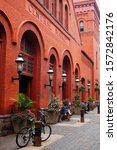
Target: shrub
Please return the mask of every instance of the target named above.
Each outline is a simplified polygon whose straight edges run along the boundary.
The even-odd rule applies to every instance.
[[[59,101],[57,97],[54,97],[51,101],[48,106],[48,111],[55,111],[59,109],[60,105]]]
[[[33,103],[31,99],[23,93],[19,93],[18,96],[18,100],[17,104],[18,102],[18,107],[22,110],[23,110],[27,109],[31,107]]]
[[[75,107],[79,107],[77,108],[81,107],[80,102],[80,94],[76,94],[75,96],[75,100],[74,103]]]
[[[94,100],[94,98],[90,97],[88,99],[89,102],[93,102]]]
[[[27,120],[31,122],[31,124],[34,124],[35,122],[35,115],[31,110],[32,104],[33,106],[33,101],[27,96],[23,93],[19,93],[18,96],[18,100],[14,102],[11,108],[12,109],[11,112],[12,113],[11,118],[12,121],[15,121],[20,124],[23,120]]]
[[[83,86],[80,86],[79,91],[85,91],[85,86],[81,85]]]

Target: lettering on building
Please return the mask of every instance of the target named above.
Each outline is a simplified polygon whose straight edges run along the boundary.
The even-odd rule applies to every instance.
[[[27,0],[26,7],[26,11],[27,11],[41,23],[49,30],[54,34],[65,43],[69,46],[69,40],[56,26],[48,19],[39,11],[41,10],[39,10],[33,5],[29,2]]]

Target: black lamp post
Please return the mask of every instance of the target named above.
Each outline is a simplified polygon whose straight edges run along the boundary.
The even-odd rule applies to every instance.
[[[66,83],[67,77],[66,71],[63,71],[62,76],[63,82]]]
[[[53,74],[54,72],[52,67],[49,67],[48,73],[49,77],[49,84],[45,84],[44,87],[48,86],[52,87]]]
[[[48,72],[47,72],[49,76],[49,84],[44,84],[44,87],[49,86],[49,102],[51,102],[52,98],[52,88],[53,74],[54,72],[52,67],[50,65]]]
[[[12,82],[15,80],[20,80],[20,77],[23,70],[23,66],[24,60],[21,53],[19,53],[18,57],[15,61],[17,64],[17,69],[18,77],[12,77]]]
[[[77,76],[75,79],[75,91],[77,94],[78,90],[78,84],[80,81]]]
[[[67,78],[67,76],[66,71],[63,71],[62,76],[62,84],[64,83],[65,85]],[[62,86],[63,85],[59,85],[59,88],[62,88]]]
[[[78,87],[78,83],[81,81],[77,78],[79,77],[75,77],[75,89],[72,90],[76,92],[77,92]]]
[[[90,95],[90,87],[91,85],[89,81],[87,85],[88,87],[88,98]]]
[[[78,86],[78,82],[80,82],[80,81],[76,76],[75,81],[76,86]]]
[[[86,85],[88,86],[88,90],[90,90],[90,88],[91,84],[89,83]]]

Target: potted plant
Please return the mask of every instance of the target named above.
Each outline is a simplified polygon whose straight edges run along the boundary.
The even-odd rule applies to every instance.
[[[85,87],[86,86],[82,85],[79,87],[79,91],[85,91]]]
[[[88,99],[89,105],[89,109],[92,110],[95,108],[94,98],[90,97]]]
[[[11,118],[13,126],[14,132],[16,133],[22,128],[25,126],[29,125],[33,125],[35,122],[35,115],[31,110],[32,105],[33,103],[31,99],[29,97],[22,93],[19,93],[18,95],[18,99],[15,103],[13,108]]]
[[[100,88],[96,86],[95,88],[95,92],[101,93],[100,92]]]
[[[74,113],[79,115],[80,113],[81,108],[80,101],[80,94],[76,94],[74,98],[75,99],[74,102]]]
[[[33,104],[32,100],[27,96],[23,93],[19,93],[18,95],[18,99],[17,104],[18,102],[18,107],[22,110],[27,110],[25,109],[31,108],[31,107]]]
[[[59,101],[57,97],[53,97],[53,98],[49,104],[47,109],[46,110],[47,113],[46,120],[47,123],[54,124],[58,122],[58,119],[60,114],[59,109],[59,105],[60,107]]]

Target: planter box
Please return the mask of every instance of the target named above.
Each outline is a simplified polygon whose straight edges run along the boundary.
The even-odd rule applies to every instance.
[[[47,114],[46,118],[45,116],[46,123],[50,124],[54,124],[57,123],[60,115],[60,112],[52,111],[48,111]]]
[[[74,109],[74,113],[77,115],[80,115],[80,108],[75,107]]]
[[[27,126],[27,120],[22,120],[19,122],[15,121],[17,120],[12,120],[12,122],[13,128],[15,133],[17,133],[23,128]]]

